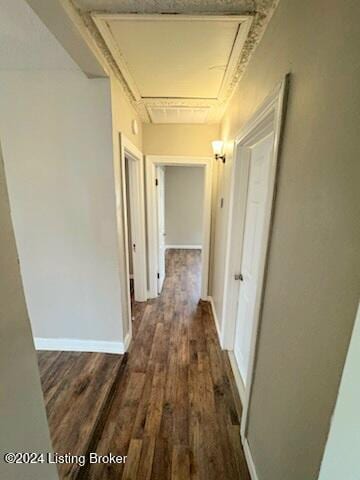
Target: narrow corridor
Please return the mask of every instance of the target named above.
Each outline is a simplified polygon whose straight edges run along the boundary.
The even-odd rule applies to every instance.
[[[0,480],[360,480],[359,444],[360,420],[360,144],[359,140],[360,84],[360,1],[345,2],[321,0],[0,0],[0,366],[1,403]]]
[[[199,302],[200,268],[200,250],[169,250],[167,254],[166,277],[162,294],[158,299],[137,306],[134,323],[134,337],[122,379],[97,446],[97,453],[102,454],[110,453],[128,456],[126,464],[113,466],[92,465],[87,478],[104,480],[112,478],[165,480],[169,479],[248,480],[249,477],[240,442],[239,423],[240,406],[234,396],[236,391],[227,357],[220,349],[215,328],[207,303]]]
[[[134,303],[133,340],[128,354],[123,356],[97,353],[55,352],[39,352],[39,362],[43,391],[54,451],[63,454],[68,452],[81,456],[95,451],[100,455],[127,455],[126,464],[58,465],[60,479],[95,480],[118,479],[165,480],[235,480],[250,480],[240,441],[239,419],[241,407],[226,352],[221,351],[208,302],[200,302],[200,250],[174,250],[166,251],[166,277],[161,297],[145,303]]]

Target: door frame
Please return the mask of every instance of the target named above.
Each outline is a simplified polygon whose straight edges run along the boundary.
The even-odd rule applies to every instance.
[[[164,256],[165,257],[165,251],[166,247],[165,243],[165,239],[163,235],[161,235],[160,228],[160,199],[160,191],[161,181],[159,181],[159,177],[162,176],[163,184],[163,197],[162,201],[163,205],[163,226],[165,229],[165,167],[158,165],[155,168],[155,173],[157,180],[156,196],[157,230],[157,238],[158,252],[160,255],[160,251],[161,237],[163,244],[164,252]],[[164,260],[163,271],[164,277],[162,278],[160,264],[158,265],[157,274],[158,272],[157,285],[158,283],[157,290],[159,295],[161,291],[164,283],[166,272],[165,263],[165,259]],[[160,289],[159,287],[161,279],[162,280]],[[158,257],[159,260],[159,254]]]
[[[157,202],[155,181],[156,179],[156,166],[169,166],[204,167],[204,189],[203,212],[202,239],[203,237],[201,260],[201,299],[208,300],[209,253],[210,246],[211,197],[212,181],[212,162],[215,160],[211,157],[189,156],[177,156],[149,155],[145,157],[146,173],[147,224],[148,244],[149,298],[154,298],[158,296],[157,291],[158,248],[157,222],[156,207]]]
[[[247,439],[248,416],[254,378],[259,333],[261,326],[261,319],[266,277],[267,263],[271,234],[274,208],[280,151],[280,143],[283,129],[288,91],[289,74],[284,79],[262,103],[242,129],[235,140],[230,190],[230,198],[225,265],[224,298],[222,315],[223,321],[221,336],[222,345],[224,349],[230,350],[230,359],[243,407],[241,422],[241,436],[244,446],[249,450]],[[251,336],[250,354],[247,386],[245,386],[239,373],[233,351],[235,338],[238,296],[239,292],[234,275],[238,273],[241,266],[243,243],[245,228],[246,203],[249,177],[249,148],[270,134],[274,133],[268,192],[266,201],[265,222],[261,243],[260,264],[258,278],[259,286],[255,303],[255,320]]]
[[[123,234],[123,240],[124,264],[125,268],[122,288],[124,289],[124,303],[122,309],[123,318],[128,318],[129,329],[126,335],[126,347],[132,338],[132,326],[131,309],[129,256],[128,239],[128,220],[126,201],[127,188],[126,183],[125,166],[126,158],[132,162],[132,172],[129,171],[129,180],[132,176],[134,190],[136,193],[130,201],[132,200],[131,208],[134,212],[135,228],[136,233],[138,258],[139,278],[134,279],[138,284],[140,295],[139,301],[147,301],[147,285],[146,281],[147,275],[146,252],[145,208],[144,187],[144,175],[143,154],[123,133],[119,132],[120,194]]]
[[[123,139],[124,147],[124,162],[128,161],[128,170],[129,174],[128,178],[130,183],[129,188],[130,216],[127,220],[126,225],[127,230],[130,223],[132,235],[136,240],[136,257],[132,256],[133,264],[133,275],[136,301],[142,302],[147,300],[146,261],[146,243],[145,220],[144,180],[143,159],[141,152],[124,137]],[[126,180],[125,175],[125,194],[127,189]],[[129,262],[129,251],[127,257]]]

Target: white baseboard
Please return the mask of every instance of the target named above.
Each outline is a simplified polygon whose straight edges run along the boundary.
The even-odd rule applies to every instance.
[[[167,245],[166,244],[165,249],[200,249],[200,250],[202,249],[202,245]]]
[[[237,366],[235,357],[233,352],[228,351],[230,362],[234,375],[237,388],[239,392],[240,397],[242,404],[244,404],[245,396],[245,388],[239,371]],[[243,443],[244,451],[245,456],[251,478],[251,480],[259,480],[257,474],[255,466],[247,439],[245,438]],[[212,296],[208,296],[207,299],[210,303],[211,309],[215,324],[221,348],[223,348],[222,344],[222,340],[219,325],[219,323],[213,298]]]
[[[214,320],[218,336],[219,342],[222,349],[222,342],[221,335],[218,318],[216,312],[216,310],[213,298],[212,296],[208,296],[207,299],[210,302],[212,313]]]
[[[54,338],[47,338],[35,337],[34,342],[36,350],[47,350],[66,351],[89,352],[98,352],[107,353],[124,354],[127,348],[126,342],[130,343],[130,339],[125,338],[125,342],[102,341],[74,339]]]
[[[128,332],[125,337],[124,342],[124,352],[126,352],[128,350],[130,343],[132,337],[131,336],[130,332]]]
[[[253,460],[250,448],[247,439],[244,440],[243,445],[244,452],[248,467],[251,479],[252,480],[259,480],[259,478],[256,471],[255,464]]]

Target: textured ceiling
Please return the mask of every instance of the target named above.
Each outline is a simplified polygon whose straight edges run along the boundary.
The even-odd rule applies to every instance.
[[[75,0],[76,5],[83,10],[90,11],[105,11],[113,13],[233,13],[242,14],[267,9],[271,2],[268,0],[174,0],[170,1],[164,0]]]
[[[24,0],[0,0],[0,70],[38,70],[42,69],[49,70],[79,70],[79,68],[59,43]]]

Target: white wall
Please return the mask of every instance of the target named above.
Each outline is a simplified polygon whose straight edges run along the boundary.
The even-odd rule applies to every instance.
[[[110,82],[106,79],[89,80],[79,71],[19,71],[0,73],[0,124],[10,200],[27,304],[34,335],[47,338],[71,338],[122,342],[122,335],[118,248],[116,222],[113,162]]]
[[[167,166],[165,169],[165,221],[166,245],[202,245],[203,209],[204,187],[204,168],[198,167]]]
[[[2,434],[0,438],[0,479],[15,480],[22,478],[29,480],[54,480],[58,478],[56,466],[47,464],[21,465],[6,464],[3,460],[3,454],[7,452],[47,452],[52,450],[40,382],[36,354],[34,349],[17,258],[17,253],[11,218],[4,171],[3,161],[0,147],[0,217],[1,221],[0,236],[0,344],[1,426]]]
[[[360,308],[359,306],[356,319],[339,391],[336,406],[321,468],[319,480],[336,480],[340,479],[353,480],[358,480],[360,476],[359,449],[360,441],[360,416],[359,412],[360,400]]]

